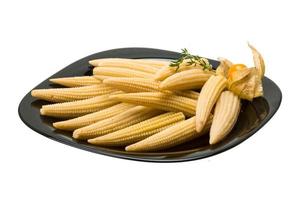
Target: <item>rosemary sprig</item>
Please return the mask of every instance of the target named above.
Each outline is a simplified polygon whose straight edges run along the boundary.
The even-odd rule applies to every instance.
[[[196,66],[200,66],[205,70],[212,70],[212,66],[206,58],[203,58],[199,56],[195,55],[191,55],[186,48],[183,48],[180,57],[176,60],[171,61],[170,65],[168,66],[172,67],[176,67],[176,72],[177,72],[180,66],[180,64],[182,64],[184,60],[188,60],[186,64],[190,66],[193,65],[196,67]]]

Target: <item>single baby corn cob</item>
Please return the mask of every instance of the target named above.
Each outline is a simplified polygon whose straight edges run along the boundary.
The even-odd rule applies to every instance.
[[[176,70],[176,68],[174,67],[167,66],[163,67],[156,72],[154,76],[154,79],[157,80],[161,81],[174,74],[177,72],[185,71],[186,70],[195,69],[195,67],[190,65],[187,65],[184,63],[179,65],[181,66]]]
[[[217,143],[227,136],[227,134],[231,131],[235,124],[237,120],[239,113],[241,104],[240,101],[239,97],[234,94],[233,92],[229,91],[224,91],[220,96],[216,104],[212,125],[210,131],[210,139],[208,143],[213,144]]]
[[[77,139],[89,139],[104,135],[124,128],[140,122],[150,118],[162,112],[160,111],[149,108],[142,106],[137,106],[133,108],[132,108],[112,117],[107,119],[102,120],[88,126],[83,127],[75,130],[73,133],[73,137]]]
[[[61,121],[53,123],[53,126],[58,129],[65,130],[73,130],[86,126],[111,117],[116,115],[124,111],[134,107],[135,105],[125,103],[121,103],[115,105],[111,107],[106,108],[102,110],[95,112],[79,117],[63,121]]]
[[[115,68],[103,67],[95,67],[93,70],[93,74],[96,75],[105,76],[122,77],[134,77],[149,78],[153,78],[153,74],[140,71],[129,69],[120,68],[114,67]]]
[[[144,78],[138,78],[134,77],[130,78],[116,77],[114,78],[110,78],[103,80],[103,83],[111,87],[116,88],[123,91],[128,92],[155,92],[159,91],[159,82],[156,81],[152,79]]]
[[[127,92],[131,93],[134,92],[159,92],[160,90],[159,86],[159,82],[152,79],[140,78],[111,78],[103,80],[103,83],[114,88]],[[194,99],[198,99],[199,93],[194,91],[174,91],[173,93],[177,95],[186,97]],[[172,94],[172,92],[168,91],[160,91],[165,93]]]
[[[111,146],[125,146],[136,142],[144,139],[150,136],[163,130],[176,123],[185,119],[185,116],[180,112],[175,113],[173,112],[168,112],[149,119],[128,127],[109,134],[92,139],[89,139],[88,142],[96,145]]]
[[[40,111],[41,115],[43,115],[61,118],[68,118],[81,116],[90,113],[95,112],[100,110],[114,105],[118,103],[118,102],[119,101],[110,99],[108,94],[106,95],[97,96],[89,99],[87,99],[70,102],[59,103],[47,105],[42,106],[41,110]]]
[[[102,60],[93,60],[89,62],[91,64],[96,67],[100,67],[117,68],[122,68],[127,69],[140,71],[153,74],[156,73],[157,69],[156,67],[150,66],[152,65],[142,63],[129,61],[125,62],[122,60],[117,60],[115,59],[111,60],[105,59],[107,60],[100,59]]]
[[[93,77],[101,82],[103,82],[103,80],[111,78],[116,78],[113,76],[109,76],[97,75],[93,75]]]
[[[134,64],[139,64],[146,65],[157,68],[160,68],[164,66],[168,66],[169,64],[169,62],[167,61],[159,60],[141,59],[135,59],[117,58],[105,58],[103,59],[97,59],[89,61],[89,64],[96,67],[101,66],[112,66],[128,65],[133,63]]]
[[[191,116],[195,115],[195,111],[197,102],[193,99],[188,98],[171,94],[167,94],[160,92],[146,92],[142,93],[133,93],[125,94],[111,95],[112,99],[128,103],[136,104],[154,108],[167,111],[182,112],[187,116]]]
[[[101,81],[92,76],[78,76],[76,77],[72,77],[54,78],[50,79],[50,82],[61,85],[68,87],[75,87],[91,85],[100,84],[101,82]]]
[[[184,71],[183,71],[170,76],[161,82],[159,87],[164,90],[183,90],[196,89],[200,89],[204,84],[214,73],[209,71],[205,71],[201,69],[192,69]]]
[[[209,129],[211,124],[212,119],[212,115],[207,122],[203,130],[199,133],[196,132],[195,121],[195,117],[192,117],[184,121],[178,123],[166,129],[147,138],[143,140],[133,144],[126,147],[126,151],[134,151],[139,152],[152,151],[156,151],[166,149],[186,142],[196,138],[206,133]]]
[[[205,84],[202,89],[199,96],[197,104],[196,115],[196,128],[197,132],[201,132],[211,112],[213,107],[221,93],[225,88],[226,86],[226,80],[223,76],[217,75],[219,76],[211,76]]]
[[[196,100],[197,100],[199,96],[199,92],[198,92],[191,90],[184,90],[182,91],[172,91],[172,93],[174,93],[176,95],[185,97],[190,98]],[[166,90],[166,91],[170,92],[167,90]],[[164,90],[163,92],[165,92]]]
[[[36,98],[41,99],[52,102],[63,102],[79,100],[91,98],[97,96],[111,93],[117,91],[117,90],[113,88],[103,84],[98,84],[96,85],[84,86],[80,87],[70,88],[61,88],[41,89],[36,89],[31,91],[31,95]]]

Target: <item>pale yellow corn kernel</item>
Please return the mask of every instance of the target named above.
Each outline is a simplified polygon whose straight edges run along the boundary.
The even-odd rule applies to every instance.
[[[95,112],[79,117],[63,121],[61,121],[53,123],[53,125],[56,129],[67,130],[71,130],[71,131],[97,122],[116,115],[122,112],[131,108],[135,107],[135,105],[124,103],[121,103],[117,104],[99,111]]]
[[[95,85],[85,86],[70,88],[61,88],[41,89],[36,89],[31,91],[31,95],[36,98],[52,102],[63,102],[79,100],[91,98],[93,97],[111,93],[117,91],[117,90],[113,88],[103,84],[97,84]]]
[[[87,99],[70,102],[59,103],[47,105],[43,105],[40,111],[41,115],[56,117],[61,118],[69,118],[81,116],[90,113],[95,112],[114,105],[118,103],[120,101],[110,99],[108,94],[106,95],[97,96],[89,99]]]
[[[97,75],[93,75],[94,78],[102,82],[106,79],[112,78],[116,78],[113,76],[109,76]]]
[[[111,98],[120,101],[134,104],[141,105],[158,109],[167,111],[182,112],[187,116],[191,116],[195,115],[196,105],[197,104],[196,100],[172,94],[168,94],[160,92],[145,92],[141,93],[133,93],[125,94],[111,95]]]
[[[198,92],[191,90],[183,90],[181,91],[172,91],[173,94],[180,96],[186,97],[192,99],[197,100],[199,96],[199,92]]]
[[[222,91],[225,89],[227,81],[225,80],[227,79],[222,76],[218,75],[219,76],[211,76],[205,84],[202,89],[199,96],[197,104],[196,115],[196,128],[197,132],[201,132],[201,131],[206,123],[211,112],[213,107],[214,106]]]
[[[139,64],[146,65],[157,68],[160,68],[164,66],[168,66],[169,65],[169,61],[160,60],[144,59],[135,59],[117,58],[104,58],[100,59],[97,59],[89,61],[89,64],[96,67],[99,66],[112,65],[116,66],[121,65],[126,65],[134,63],[135,64]]]
[[[120,130],[113,132],[103,136],[88,140],[89,143],[97,145],[108,146],[125,146],[136,142],[144,139],[154,134],[163,130],[176,123],[185,119],[185,116],[180,112],[176,113],[172,112],[168,112],[154,117],[136,124]]]
[[[239,97],[230,91],[224,91],[220,96],[216,104],[212,125],[210,129],[210,138],[209,143],[211,144],[215,144],[219,142],[227,136],[233,128],[238,118],[238,117],[240,110],[241,105]]]
[[[156,115],[161,113],[161,111],[149,108],[142,106],[137,106],[133,108],[132,108],[112,117],[102,120],[90,125],[77,129],[73,132],[73,137],[77,139],[89,139],[93,138],[113,132],[127,127],[140,122],[144,120],[148,119]]]
[[[195,67],[191,65],[186,65],[186,63],[182,63],[178,69],[179,70],[175,70],[177,69],[176,67],[172,67],[168,66],[163,67],[156,72],[154,76],[154,79],[160,81],[164,80],[165,79],[170,76],[171,76],[176,73],[181,72],[186,70],[195,69]]]
[[[188,70],[176,73],[174,75],[170,76],[161,82],[159,87],[164,90],[183,90],[198,89],[202,88],[202,87],[205,83],[214,73],[210,71],[205,71],[201,69],[191,69],[189,70]]]
[[[204,129],[199,133],[196,132],[195,120],[195,116],[190,118],[184,121],[179,122],[172,126],[147,138],[136,143],[130,145],[125,148],[127,152],[128,151],[140,152],[157,151],[167,149],[194,139],[207,133],[210,127],[212,119],[212,117],[210,117],[206,124]]]
[[[90,85],[101,84],[101,81],[92,76],[79,76],[75,77],[71,77],[53,78],[49,80],[49,81],[53,83],[68,87],[77,87]]]
[[[115,68],[103,67],[95,67],[93,70],[93,75],[107,76],[118,77],[134,77],[149,78],[153,78],[153,74],[140,71],[128,69],[113,67]]]
[[[110,78],[103,80],[103,83],[107,85],[125,92],[133,93],[138,92],[158,92],[160,91],[164,93],[171,94],[173,93],[177,95],[186,97],[194,99],[198,99],[199,93],[194,91],[173,91],[173,92],[165,90],[166,91],[162,91],[159,87],[159,82],[152,79],[142,78],[125,78],[119,77],[117,78]]]
[[[126,92],[155,92],[159,91],[159,82],[156,81],[152,79],[144,78],[135,78],[137,77],[129,78],[118,77],[116,78],[110,78],[103,80],[103,83],[109,86],[120,90]]]
[[[125,62],[121,60],[119,60],[113,59],[115,60],[111,60],[99,61],[93,60],[89,62],[91,64],[96,67],[100,67],[117,68],[122,68],[127,69],[140,71],[153,74],[158,70],[157,67],[154,67],[149,64],[146,64],[137,62],[133,62],[129,61],[130,62]]]

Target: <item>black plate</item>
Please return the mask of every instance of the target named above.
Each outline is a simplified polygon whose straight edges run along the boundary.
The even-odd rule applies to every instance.
[[[164,151],[152,153],[132,153],[126,152],[121,148],[107,148],[94,146],[84,142],[73,139],[70,132],[55,130],[50,124],[56,120],[52,118],[40,116],[39,111],[40,106],[48,102],[37,100],[30,96],[30,92],[23,98],[19,106],[19,116],[25,124],[35,131],[47,137],[65,144],[78,148],[92,152],[115,157],[142,161],[165,162],[173,162],[194,160],[214,155],[227,150],[241,143],[259,130],[264,125],[268,122],[278,109],[280,105],[282,96],[280,89],[273,81],[265,77],[263,81],[264,93],[264,97],[257,98],[252,102],[244,101],[238,121],[235,127],[225,140],[218,144],[212,146],[208,144],[208,137],[207,135],[177,147]],[[77,61],[61,70],[44,81],[34,88],[47,88],[56,87],[47,80],[50,78],[88,75],[92,72],[87,61],[98,58],[111,58],[115,57],[122,58],[147,58],[174,59],[178,57],[179,53],[157,49],[141,48],[121,48],[102,52],[91,55]],[[209,60],[215,68],[219,61]]]

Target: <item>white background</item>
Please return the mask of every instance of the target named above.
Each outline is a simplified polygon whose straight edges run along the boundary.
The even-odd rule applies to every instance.
[[[300,15],[297,1],[210,1],[140,1],[47,1],[11,1],[0,2],[0,34],[1,92],[0,199],[159,199],[299,199],[300,172],[299,157],[300,148],[299,125],[299,54],[300,38],[299,23]],[[213,157],[202,160],[182,163],[162,164],[128,161],[94,154],[67,146],[48,139],[34,132],[23,124],[17,115],[17,107],[23,96],[32,88],[47,77],[76,60],[99,51],[122,47],[150,47],[178,51],[182,48],[187,48],[193,53],[212,58],[221,56],[251,65],[251,54],[246,45],[247,40],[255,45],[263,54],[267,65],[266,74],[279,85],[283,93],[283,100],[279,110],[269,123],[250,139],[233,149]]]

